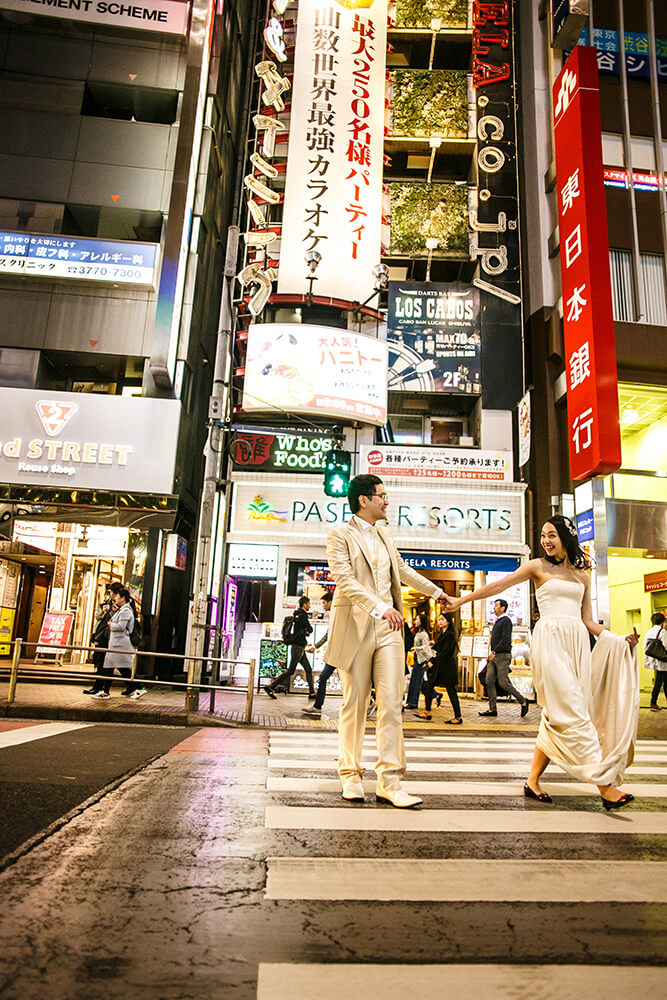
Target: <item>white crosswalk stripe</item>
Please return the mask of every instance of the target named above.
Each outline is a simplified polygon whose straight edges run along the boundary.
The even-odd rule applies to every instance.
[[[270,734],[265,825],[269,831],[294,833],[296,842],[317,844],[310,855],[268,857],[265,898],[277,901],[315,901],[322,905],[346,902],[359,908],[379,903],[408,905],[461,903],[503,906],[667,905],[667,861],[645,860],[639,845],[647,838],[667,838],[667,741],[640,740],[623,788],[637,800],[621,812],[603,812],[596,787],[572,779],[559,768],[550,764],[541,785],[555,800],[549,806],[525,800],[522,787],[532,759],[534,737],[491,735],[427,735],[406,739],[408,771],[401,787],[425,799],[422,808],[407,811],[376,803],[373,765],[376,758],[374,734],[366,734],[363,753],[366,803],[342,803],[337,768],[337,735],[281,732]],[[587,961],[587,965],[413,964],[414,956],[405,955],[407,964],[379,965],[341,961],[336,964],[261,964],[257,1000],[285,1000],[304,995],[311,1000],[329,1000],[353,989],[371,1000],[403,1000],[407,988],[440,993],[446,981],[448,993],[464,1000],[481,995],[507,1000],[511,997],[556,996],[562,1000],[642,989],[650,997],[663,988],[664,970],[624,963],[622,968]],[[438,841],[415,839],[447,837],[445,854],[420,858],[418,844]],[[497,844],[496,857],[478,855],[484,836]],[[380,856],[366,855],[363,838],[376,837]],[[606,855],[601,858],[599,844],[603,837]],[[519,839],[525,845],[518,854],[514,846]],[[471,837],[478,846],[470,855]]]

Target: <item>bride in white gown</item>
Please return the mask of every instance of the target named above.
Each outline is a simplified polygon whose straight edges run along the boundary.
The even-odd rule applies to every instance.
[[[590,593],[590,565],[580,547],[572,521],[557,514],[542,528],[541,542],[546,558],[532,560],[501,580],[478,589],[460,599],[447,598],[449,610],[456,610],[464,603],[495,596],[518,582],[534,580],[540,616],[534,631],[531,650],[534,683],[542,713],[530,775],[523,789],[526,797],[549,803],[552,798],[540,788],[540,778],[551,759],[577,779],[597,784],[605,810],[616,809],[632,801],[634,796],[619,792],[625,770],[632,761],[638,722],[639,702],[638,670],[634,648],[639,640],[636,632],[624,638],[603,629],[592,617]],[[598,638],[592,656],[588,632]]]

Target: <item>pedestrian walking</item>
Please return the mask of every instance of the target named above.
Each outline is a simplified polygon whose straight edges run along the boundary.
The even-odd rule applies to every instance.
[[[134,647],[130,638],[134,629],[135,617],[132,609],[130,592],[122,587],[114,597],[115,610],[109,622],[109,651],[106,653],[102,670],[103,676],[95,681],[92,697],[99,700],[109,698],[115,668],[126,681],[126,686],[122,694],[135,699],[141,697],[146,691],[132,680],[132,667],[134,652]]]
[[[485,684],[489,702],[488,709],[477,713],[481,716],[497,716],[496,698],[498,688],[502,692],[514,697],[521,705],[521,717],[525,717],[528,712],[528,702],[512,684],[509,678],[511,656],[513,623],[507,613],[508,602],[502,598],[495,601],[494,606],[494,611],[496,618],[490,637],[490,651],[487,659]]]
[[[109,622],[115,609],[114,599],[116,594],[123,588],[119,582],[112,582],[106,590],[103,600],[98,607],[95,614],[95,622],[93,632],[91,636],[91,645],[102,648],[95,649],[92,659],[97,676],[93,685],[90,689],[85,689],[83,693],[89,695],[95,694],[99,690],[103,690],[103,674],[104,661],[109,638]]]
[[[430,627],[427,614],[419,613],[417,617],[413,647],[414,661],[408,689],[406,708],[414,710],[418,709],[420,693],[422,689],[424,674],[428,664],[433,659],[434,653],[431,643]]]
[[[646,669],[650,669],[655,672],[653,688],[651,693],[650,710],[655,711],[661,711],[658,701],[661,688],[667,699],[667,632],[664,628],[665,616],[662,612],[655,612],[651,618],[652,626],[645,635],[644,648],[645,656],[644,665]]]
[[[303,668],[309,688],[309,698],[315,699],[316,695],[314,687],[312,669],[306,654],[307,638],[313,631],[308,614],[310,610],[310,599],[304,595],[299,598],[299,605],[293,616],[290,639],[291,651],[289,666],[265,688],[265,693],[272,699],[277,698],[276,689],[284,685],[287,692],[289,691],[289,681],[299,665]]]
[[[319,678],[317,693],[313,705],[307,707],[303,710],[305,714],[316,716],[320,715],[324,703],[328,681],[336,668],[329,664],[325,664]],[[322,598],[324,609],[327,614],[330,612],[333,598],[332,592],[328,591]],[[325,645],[328,640],[328,632],[313,646],[307,647],[306,652],[313,652]]]
[[[593,618],[590,591],[590,562],[579,545],[575,525],[562,515],[555,515],[542,525],[541,542],[546,557],[533,559],[500,580],[456,598],[445,597],[450,611],[455,611],[465,603],[487,599],[521,582],[534,581],[540,614],[533,636],[531,660],[538,701],[543,710],[530,774],[524,786],[525,797],[547,804],[553,799],[539,787],[540,777],[551,759],[578,780],[597,784],[605,810],[617,809],[633,801],[633,795],[619,791],[626,767],[631,763],[638,725],[639,695],[635,648],[638,638],[636,631],[623,638],[604,629]],[[588,634],[598,638],[592,656]]]
[[[452,719],[445,720],[445,724],[454,725],[459,725],[463,723],[457,689],[458,675],[458,638],[453,615],[441,613],[438,619],[439,634],[436,640],[434,665],[428,676],[431,689],[425,699],[429,709],[433,693],[437,695],[446,690],[454,714]]]

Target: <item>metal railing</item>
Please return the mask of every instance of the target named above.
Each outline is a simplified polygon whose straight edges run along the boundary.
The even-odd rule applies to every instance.
[[[238,691],[247,695],[243,722],[250,723],[252,716],[256,663],[256,659],[244,660],[221,657],[203,656],[135,650],[127,651],[98,646],[64,645],[49,645],[49,652],[58,655],[73,651],[98,652],[109,652],[133,657],[130,678],[124,678],[144,686],[166,687],[186,690],[186,707],[187,705],[187,692],[194,690],[210,690],[209,712],[215,712],[215,695],[217,691]],[[247,689],[227,685],[156,680],[135,677],[138,657],[178,660],[185,664],[191,662],[217,664],[218,681],[222,664],[248,665],[248,678]],[[7,705],[14,702],[20,672],[33,673],[38,667],[21,667],[20,662],[22,650],[32,646],[38,646],[39,642],[28,642],[20,638],[6,644],[14,646],[10,672]],[[111,679],[113,675],[105,675],[91,671],[76,671],[77,679]]]

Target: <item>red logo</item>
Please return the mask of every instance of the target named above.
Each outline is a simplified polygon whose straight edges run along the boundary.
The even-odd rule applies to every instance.
[[[378,450],[370,451],[367,457],[368,463],[372,465],[378,465],[382,463],[384,459],[383,453]]]
[[[47,435],[51,436],[59,434],[77,410],[77,404],[46,400],[40,400],[35,404],[38,416]]]

